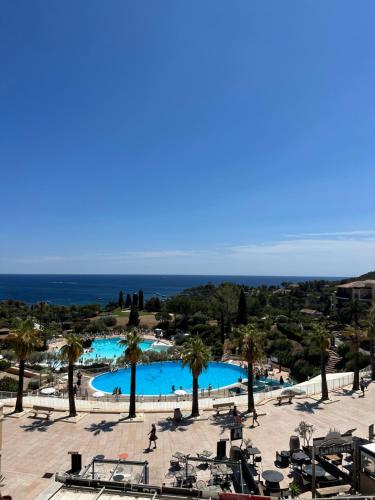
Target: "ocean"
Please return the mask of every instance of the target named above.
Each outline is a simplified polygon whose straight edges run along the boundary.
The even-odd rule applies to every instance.
[[[117,301],[120,289],[126,293],[135,293],[142,289],[146,298],[156,295],[163,298],[175,295],[188,288],[211,283],[216,285],[227,281],[250,286],[270,285],[280,285],[283,281],[296,282],[319,279],[332,280],[343,279],[338,277],[278,276],[236,276],[202,275],[44,275],[9,275],[1,274],[0,279],[0,300],[14,299],[30,304],[40,301],[45,301],[55,304],[63,305],[97,303],[104,305],[111,301]]]

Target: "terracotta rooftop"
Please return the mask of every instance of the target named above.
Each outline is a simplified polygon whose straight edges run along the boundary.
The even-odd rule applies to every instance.
[[[375,280],[366,280],[362,281],[356,281],[348,283],[342,284],[343,285],[338,285],[338,288],[369,288],[375,286]]]

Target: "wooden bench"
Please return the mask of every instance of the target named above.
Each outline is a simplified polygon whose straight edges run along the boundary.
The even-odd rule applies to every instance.
[[[54,410],[54,408],[46,406],[33,405],[34,417],[35,417],[39,414],[44,414],[46,415],[46,419],[49,420],[53,410]]]
[[[288,400],[288,403],[291,404],[294,397],[294,395],[287,395],[281,396],[281,395],[277,397],[278,404],[281,405],[283,400]]]
[[[234,402],[228,402],[224,403],[214,403],[212,408],[217,410],[217,414],[219,414],[220,410],[226,409],[230,409],[229,410],[234,407]]]

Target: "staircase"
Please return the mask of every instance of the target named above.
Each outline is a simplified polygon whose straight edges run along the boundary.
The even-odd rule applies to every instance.
[[[330,349],[328,351],[329,357],[326,364],[326,373],[335,373],[336,371],[335,366],[336,368],[337,363],[342,359],[336,352]]]

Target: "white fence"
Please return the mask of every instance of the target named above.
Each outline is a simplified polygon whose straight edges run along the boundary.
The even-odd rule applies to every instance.
[[[166,396],[147,398],[137,396],[137,404],[139,411],[168,411],[173,409],[178,405],[182,409],[190,409],[191,394],[184,396]],[[76,402],[77,410],[86,411],[100,411],[127,412],[129,396],[120,396],[117,400],[111,396],[98,399],[90,399],[77,397]],[[43,405],[52,406],[57,409],[66,410],[68,407],[68,398],[66,393],[64,396],[48,396],[29,392],[24,395],[24,403],[25,407],[36,405]],[[217,397],[212,394],[211,397],[200,397],[200,406],[202,410],[207,410],[212,409],[214,403],[222,403],[230,401],[234,401],[238,407],[247,406],[247,394],[241,395],[233,395],[225,397]],[[350,385],[353,383],[353,373],[337,374],[333,377],[329,376],[327,382],[329,391],[331,392]],[[316,381],[307,381],[296,386],[304,391],[306,396],[313,396],[321,393],[321,380]],[[255,403],[260,403],[264,401],[277,398],[284,389],[277,389],[258,392],[254,393],[254,397]],[[0,400],[10,403],[13,403],[17,393],[4,392],[0,392]],[[367,377],[370,373],[370,366],[360,371],[360,376]]]

